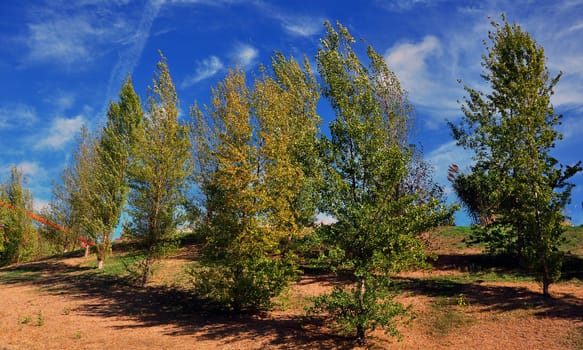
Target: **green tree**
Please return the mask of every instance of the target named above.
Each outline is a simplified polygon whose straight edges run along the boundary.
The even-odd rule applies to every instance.
[[[77,245],[78,240],[78,236],[81,232],[81,222],[80,213],[75,211],[75,209],[72,198],[79,190],[75,176],[72,171],[72,167],[68,166],[62,172],[60,182],[53,182],[52,191],[52,196],[47,209],[47,218],[58,224],[62,225],[67,231],[61,231],[51,228],[47,228],[45,237],[55,245],[62,252],[67,252],[74,249]],[[88,255],[88,248],[85,253]]]
[[[437,198],[424,198],[414,185],[409,191],[404,189],[414,152],[407,139],[410,129],[411,108],[397,78],[387,67],[382,58],[372,47],[368,47],[369,69],[363,65],[351,47],[355,41],[346,28],[339,23],[337,32],[330,23],[326,23],[327,35],[322,41],[317,56],[318,67],[323,83],[323,94],[330,102],[336,113],[336,119],[330,123],[330,138],[325,140],[325,168],[324,172],[325,188],[320,210],[338,219],[335,224],[320,227],[332,248],[327,257],[336,269],[348,269],[356,283],[349,288],[335,287],[331,294],[317,297],[312,311],[327,311],[334,319],[336,325],[344,332],[354,332],[359,345],[365,343],[366,331],[381,326],[392,335],[398,335],[395,319],[406,316],[410,310],[395,300],[396,291],[391,288],[391,275],[413,265],[422,264],[424,260],[423,247],[418,235],[446,220],[452,213],[451,208],[446,208]]]
[[[161,58],[157,65],[157,71],[147,101],[147,109],[143,121],[143,127],[137,128],[135,134],[135,150],[130,169],[130,179],[129,212],[131,219],[126,229],[133,237],[138,239],[143,243],[146,257],[141,263],[141,285],[145,286],[150,276],[153,262],[164,254],[175,236],[178,226],[183,222],[183,211],[180,206],[185,200],[185,195],[188,185],[188,177],[192,171],[192,160],[189,127],[178,120],[179,102],[168,68],[165,57],[160,53]]]
[[[518,253],[529,268],[535,271],[543,286],[543,295],[549,296],[549,285],[559,277],[562,257],[558,249],[564,229],[561,224],[565,221],[563,210],[569,201],[573,185],[567,180],[581,170],[580,162],[573,166],[562,167],[550,153],[562,136],[556,129],[560,122],[561,116],[555,113],[550,101],[551,96],[561,74],[551,77],[545,62],[544,50],[527,32],[523,32],[519,25],[507,23],[503,15],[504,24],[492,23],[494,30],[489,32],[490,47],[486,45],[487,54],[483,56],[483,77],[490,86],[492,92],[484,93],[466,86],[467,94],[462,109],[464,116],[460,125],[451,125],[453,134],[459,145],[474,151],[476,163],[473,167],[471,176],[484,183],[497,185],[487,187],[491,192],[487,195],[491,212],[495,215],[495,219],[486,229],[483,238],[488,241],[497,241],[509,245],[507,249]]]
[[[97,250],[97,257],[100,268],[108,253],[111,249],[111,240],[126,203],[129,191],[128,174],[129,164],[133,156],[137,130],[140,128],[143,116],[140,100],[134,89],[130,78],[128,77],[122,86],[119,96],[119,102],[111,102],[107,114],[107,123],[101,131],[95,151],[94,191],[91,209],[97,222],[98,229],[94,230]]]
[[[105,228],[99,217],[99,201],[101,201],[99,190],[99,173],[97,157],[96,152],[98,141],[95,135],[91,134],[84,125],[81,129],[77,148],[73,153],[72,162],[70,166],[70,171],[65,170],[63,177],[63,181],[68,181],[71,183],[64,183],[68,192],[71,209],[71,216],[67,222],[72,225],[70,229],[78,229],[79,234],[96,244],[107,245],[107,242],[100,241],[104,234]],[[99,269],[103,267],[104,256],[97,255]],[[87,258],[89,251],[89,247],[85,246],[85,255]]]
[[[0,189],[0,199],[4,204],[0,209],[0,223],[3,225],[2,229],[3,240],[0,244],[0,265],[2,265],[27,261],[38,257],[39,236],[31,218],[25,213],[33,211],[33,202],[32,197],[29,191],[25,186],[26,180],[23,174],[16,167],[12,167],[10,177],[7,181]]]
[[[271,298],[279,293],[295,274],[295,264],[289,248],[291,240],[304,234],[307,225],[311,225],[315,212],[314,202],[310,193],[314,185],[314,169],[309,166],[314,163],[319,119],[316,113],[316,106],[319,96],[315,80],[306,61],[303,68],[294,60],[277,53],[272,60],[273,76],[268,75],[265,68],[251,90],[247,87],[244,71],[238,70],[230,71],[226,78],[213,90],[212,104],[206,117],[195,107],[193,111],[197,133],[195,137],[198,176],[204,198],[206,216],[202,226],[207,242],[204,252],[204,264],[197,274],[199,293],[236,311],[263,309],[269,307]]]

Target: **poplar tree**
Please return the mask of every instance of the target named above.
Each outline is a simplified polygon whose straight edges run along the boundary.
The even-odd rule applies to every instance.
[[[509,24],[502,15],[503,24],[492,22],[493,30],[488,33],[489,43],[485,43],[487,52],[482,59],[484,70],[482,76],[491,89],[487,93],[466,87],[467,96],[462,107],[464,115],[459,125],[451,125],[453,134],[459,145],[474,151],[476,163],[472,168],[472,177],[485,184],[490,193],[486,194],[489,213],[495,214],[494,219],[483,231],[481,239],[489,243],[501,243],[507,250],[515,252],[537,276],[542,283],[543,295],[549,297],[549,285],[559,277],[562,257],[558,247],[565,228],[561,225],[565,220],[563,210],[569,202],[573,184],[567,181],[581,169],[580,162],[573,166],[563,166],[550,154],[556,143],[563,138],[557,130],[562,116],[555,113],[550,99],[562,73],[552,77],[545,63],[544,49],[516,24]]]
[[[145,255],[141,268],[141,285],[145,287],[151,274],[152,264],[163,255],[177,233],[177,229],[183,220],[181,205],[184,201],[188,183],[188,177],[192,171],[192,163],[189,127],[179,121],[179,103],[175,88],[164,56],[160,53],[161,58],[157,65],[157,71],[147,101],[147,108],[143,121],[143,126],[137,129],[135,135],[135,151],[130,170],[130,179],[129,212],[131,219],[126,230],[143,244]]]
[[[311,193],[315,180],[310,166],[314,162],[319,119],[315,111],[318,98],[317,85],[306,61],[303,68],[297,62],[278,53],[272,60],[273,73],[271,77],[263,67],[261,77],[256,80],[251,91],[247,86],[244,72],[238,69],[230,71],[226,78],[212,91],[212,103],[206,116],[195,106],[192,111],[195,118],[197,174],[204,198],[205,216],[201,229],[206,238],[203,265],[196,274],[198,293],[236,311],[264,309],[269,307],[273,296],[277,296],[295,274],[295,263],[288,247],[291,241],[304,233],[307,225],[311,225],[315,212]]]
[[[23,262],[37,257],[38,249],[38,233],[30,217],[26,215],[25,211],[33,212],[33,203],[32,196],[29,191],[25,186],[26,180],[23,174],[15,167],[11,167],[10,177],[0,189],[0,199],[11,207],[0,207],[0,222],[2,226],[3,241],[0,244],[0,265]]]
[[[96,241],[97,255],[100,269],[104,260],[111,249],[111,241],[119,222],[126,203],[129,191],[128,174],[129,164],[133,157],[136,135],[141,125],[143,114],[139,98],[134,89],[131,80],[128,76],[121,89],[119,95],[119,102],[111,102],[108,109],[106,125],[101,130],[95,151],[94,192],[90,209],[97,222],[93,237]]]
[[[394,300],[397,291],[392,287],[391,276],[408,267],[422,264],[424,260],[423,245],[418,235],[446,220],[452,213],[451,209],[444,206],[436,197],[427,196],[413,187],[403,190],[413,159],[414,151],[408,143],[411,114],[411,108],[396,76],[388,68],[380,55],[370,45],[367,51],[370,64],[368,68],[361,62],[352,47],[355,41],[346,28],[338,23],[336,31],[327,21],[327,35],[322,41],[316,57],[322,81],[322,91],[336,113],[336,119],[330,123],[330,137],[324,140],[324,192],[320,210],[337,219],[336,223],[320,228],[332,248],[327,257],[336,269],[345,269],[350,272],[355,282],[351,287],[335,287],[331,293],[317,298],[311,312],[326,311],[333,317],[336,326],[345,333],[354,333],[360,346],[365,344],[366,332],[381,326],[392,335],[398,335],[396,319],[409,315],[409,308]]]

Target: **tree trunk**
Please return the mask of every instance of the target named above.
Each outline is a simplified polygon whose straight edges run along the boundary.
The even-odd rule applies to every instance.
[[[145,287],[148,281],[148,278],[150,271],[152,259],[151,258],[151,254],[149,250],[148,252],[145,263],[142,277],[141,284],[142,287]]]
[[[98,259],[98,268],[100,271],[103,267],[103,259]]]
[[[85,249],[84,256],[86,259],[89,255],[90,249],[89,250],[89,245],[85,245]]]
[[[363,276],[359,282],[360,286],[359,297],[359,313],[361,313],[366,312],[364,306],[364,298],[366,290],[366,280]],[[363,346],[366,344],[365,333],[366,329],[364,324],[358,324],[356,328],[357,333],[356,335],[356,339],[357,343],[359,346]]]
[[[551,296],[549,292],[549,286],[551,282],[551,280],[549,274],[548,268],[545,263],[543,273],[542,279],[543,287],[543,296],[546,298],[551,298]]]
[[[365,334],[365,330],[363,326],[362,325],[358,325],[357,328],[357,334],[356,339],[358,347],[359,346],[365,346],[366,344]]]

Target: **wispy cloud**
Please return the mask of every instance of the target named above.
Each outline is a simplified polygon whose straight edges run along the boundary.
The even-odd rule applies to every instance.
[[[419,108],[432,109],[431,118],[424,121],[426,127],[433,129],[443,126],[435,118],[442,122],[445,117],[450,118],[460,110],[457,101],[463,93],[463,88],[456,83],[455,70],[451,63],[449,65],[444,62],[449,59],[445,53],[447,49],[444,44],[438,37],[431,35],[423,38],[417,42],[401,42],[386,50],[384,57],[390,69],[396,73],[403,86],[408,92],[410,100]]]
[[[32,107],[28,105],[20,103],[14,104],[8,104],[0,107],[0,129],[11,129],[25,126],[29,126],[37,121],[37,117],[36,110]]]
[[[46,147],[58,149],[62,147],[74,138],[81,128],[85,121],[84,117],[80,115],[70,119],[59,117],[55,118],[46,134],[47,136],[36,144],[37,149]]]
[[[434,180],[439,184],[445,187],[447,194],[452,192],[451,186],[447,178],[448,167],[452,164],[455,164],[459,166],[462,172],[468,170],[470,165],[474,163],[472,159],[473,153],[461,147],[456,145],[456,141],[449,141],[439,146],[428,154],[426,158],[433,167],[434,169]]]
[[[320,33],[323,29],[323,24],[326,19],[320,16],[306,15],[297,15],[284,12],[275,6],[266,2],[258,1],[253,3],[266,17],[270,17],[279,22],[280,26],[291,35],[305,37],[310,37]]]
[[[185,79],[181,85],[182,88],[186,88],[191,86],[202,80],[209,78],[213,76],[222,70],[224,66],[221,60],[216,56],[210,56],[210,57],[201,61],[197,62],[197,66],[194,75],[190,76]]]
[[[299,17],[282,17],[282,25],[285,30],[294,35],[306,37],[310,37],[320,33],[322,31],[325,20],[324,18],[318,18],[303,16]]]
[[[141,56],[147,41],[150,35],[151,28],[154,21],[158,15],[161,7],[164,3],[164,0],[149,0],[146,4],[142,12],[140,20],[134,31],[130,33],[131,45],[127,48],[121,51],[119,58],[110,74],[107,94],[108,104],[109,100],[113,99],[126,76],[132,72]]]
[[[420,43],[401,43],[387,50],[385,54],[385,59],[390,67],[396,71],[403,81],[410,85],[417,84],[421,80],[421,87],[430,85],[427,69],[427,59],[431,56],[439,56],[442,50],[442,46],[438,38],[434,36],[425,36]]]
[[[393,0],[389,1],[383,0],[377,0],[376,3],[379,6],[389,11],[397,12],[408,11],[413,9],[419,6],[426,6],[430,5],[435,4],[442,1],[438,0]]]
[[[63,11],[62,4],[55,3],[53,7],[47,6],[41,10],[37,10],[33,19],[27,23],[27,35],[22,39],[28,50],[27,63],[46,63],[70,69],[79,69],[86,67],[86,63],[93,62],[109,50],[112,43],[119,44],[126,40],[133,23],[125,16],[116,13],[115,6],[121,5],[114,3],[106,3],[98,12],[90,4],[82,3],[67,5],[69,11]]]
[[[235,62],[239,65],[243,67],[247,68],[253,64],[258,56],[258,50],[250,45],[244,44],[239,44],[235,49],[233,54]]]

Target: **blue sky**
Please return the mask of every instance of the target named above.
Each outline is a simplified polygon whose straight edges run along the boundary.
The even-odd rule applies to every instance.
[[[137,92],[145,99],[147,85],[151,84],[159,49],[165,54],[181,101],[181,109],[185,115],[195,100],[201,105],[208,103],[210,89],[236,62],[250,73],[256,72],[260,63],[268,64],[274,50],[300,58],[305,54],[312,62],[324,30],[323,22],[340,20],[356,38],[362,38],[384,56],[390,68],[396,72],[416,109],[414,136],[435,168],[435,179],[446,186],[447,165],[457,162],[464,170],[471,161],[470,155],[454,144],[445,120],[459,121],[461,114],[458,102],[465,94],[457,79],[475,88],[487,90],[481,78],[481,56],[485,51],[482,43],[491,27],[488,15],[497,20],[504,11],[510,21],[517,22],[544,47],[551,73],[564,72],[552,100],[556,111],[564,115],[562,130],[565,137],[553,153],[562,163],[573,164],[583,156],[583,1],[449,1],[445,0],[359,1],[250,1],[224,0],[157,0],[143,1],[121,0],[61,0],[33,1],[6,0],[0,11],[0,98],[0,180],[6,180],[11,166],[15,165],[25,172],[38,209],[50,200],[52,181],[57,180],[70,158],[77,134],[83,123],[94,130],[103,125],[105,111],[110,100],[115,99],[125,76],[130,72]],[[574,177],[573,203],[566,210],[576,224],[583,224],[583,174]],[[323,107],[324,129],[333,115]],[[468,220],[459,214],[457,223],[466,224]]]

